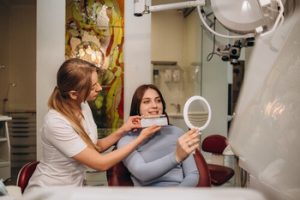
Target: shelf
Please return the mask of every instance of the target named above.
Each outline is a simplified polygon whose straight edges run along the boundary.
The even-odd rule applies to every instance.
[[[151,61],[151,64],[156,65],[166,65],[170,66],[170,65],[174,66],[178,64],[177,63],[176,61]]]
[[[7,121],[12,120],[12,118],[7,116],[0,115],[0,121]]]
[[[10,162],[8,161],[6,161],[0,160],[0,168],[3,167],[5,167],[10,166]]]
[[[160,70],[173,69],[177,69],[182,70],[182,68],[178,65],[176,61],[152,61],[151,64],[153,65],[153,69],[156,70]]]
[[[0,142],[4,142],[8,141],[7,138],[0,138]]]
[[[12,118],[8,116],[6,116],[0,115],[0,179],[6,180],[7,179],[11,177],[11,171],[10,148],[9,132],[8,127],[8,121],[12,120]]]

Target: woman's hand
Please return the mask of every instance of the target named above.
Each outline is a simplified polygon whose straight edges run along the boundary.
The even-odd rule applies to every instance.
[[[154,125],[143,129],[140,133],[138,137],[139,138],[141,139],[141,142],[148,138],[160,130],[161,126]]]
[[[179,162],[183,161],[186,158],[197,148],[199,148],[199,141],[200,141],[199,137],[199,133],[197,129],[191,129],[191,130],[187,132],[178,139],[176,149],[176,161]]]
[[[140,119],[141,121],[141,116],[129,116],[128,120],[124,123],[120,129],[121,129],[123,133],[126,133],[132,130],[139,128],[141,128]]]

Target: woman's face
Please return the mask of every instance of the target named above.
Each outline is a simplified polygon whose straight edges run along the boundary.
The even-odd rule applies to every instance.
[[[88,97],[87,96],[87,101],[92,101],[96,99],[98,95],[98,94],[102,89],[102,88],[98,81],[98,75],[96,71],[94,71],[93,70],[91,79],[92,83],[92,88]]]
[[[162,101],[159,95],[156,91],[156,90],[150,88],[145,91],[145,92],[140,105],[140,115],[142,116],[157,115],[161,115],[163,112],[163,106]]]

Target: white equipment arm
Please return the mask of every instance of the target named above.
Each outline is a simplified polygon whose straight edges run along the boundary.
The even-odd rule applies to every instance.
[[[267,35],[275,31],[279,24],[283,22],[284,18],[283,16],[284,8],[281,0],[275,0],[277,3],[279,8],[279,12],[273,25],[271,29],[264,32],[263,24],[259,24],[255,27],[250,32],[246,34],[232,35],[226,35],[219,33],[215,31],[207,25],[206,21],[203,16],[201,9],[201,7],[205,5],[205,0],[201,0],[187,1],[178,3],[160,4],[162,5],[148,6],[146,5],[145,0],[134,0],[134,16],[141,16],[148,13],[166,10],[193,7],[197,7],[198,13],[201,20],[204,26],[213,34],[220,37],[229,38],[246,38],[255,37],[258,33],[262,36]],[[232,20],[237,19],[241,18],[238,14],[242,13],[245,6],[246,6],[245,12],[251,12],[251,9],[258,9],[251,6],[258,3],[257,0],[235,0],[235,3],[231,0],[232,6],[226,5],[231,1],[217,0],[211,0],[211,3],[215,5],[212,8],[214,13],[217,19],[219,15],[220,20],[225,27],[234,32],[244,32],[244,30],[239,29],[239,25],[244,22],[236,22]],[[271,0],[259,0],[259,7],[262,11],[262,8],[267,6],[271,4]],[[230,13],[231,19],[226,21],[226,15]],[[234,10],[238,10],[237,11],[237,16],[232,17],[235,13]],[[222,12],[223,8],[226,8],[226,12]],[[245,22],[244,26],[248,26],[247,22]],[[218,8],[218,4],[221,5],[219,10]],[[213,10],[215,6],[217,9]],[[261,11],[257,11],[256,14]],[[265,21],[264,19],[259,21]],[[263,18],[264,16],[260,16]]]

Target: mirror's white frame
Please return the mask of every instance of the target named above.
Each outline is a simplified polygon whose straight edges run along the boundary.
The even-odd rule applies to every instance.
[[[204,97],[200,96],[191,96],[186,102],[184,106],[183,113],[184,120],[187,126],[192,129],[195,128],[201,131],[205,129],[209,124],[211,120],[211,108],[208,102]],[[208,111],[208,118],[206,122],[203,126],[199,127],[194,126],[189,120],[188,113],[189,108],[192,102],[194,102],[195,101],[200,101],[204,103],[207,107]],[[202,132],[199,132],[199,133],[200,134]]]

